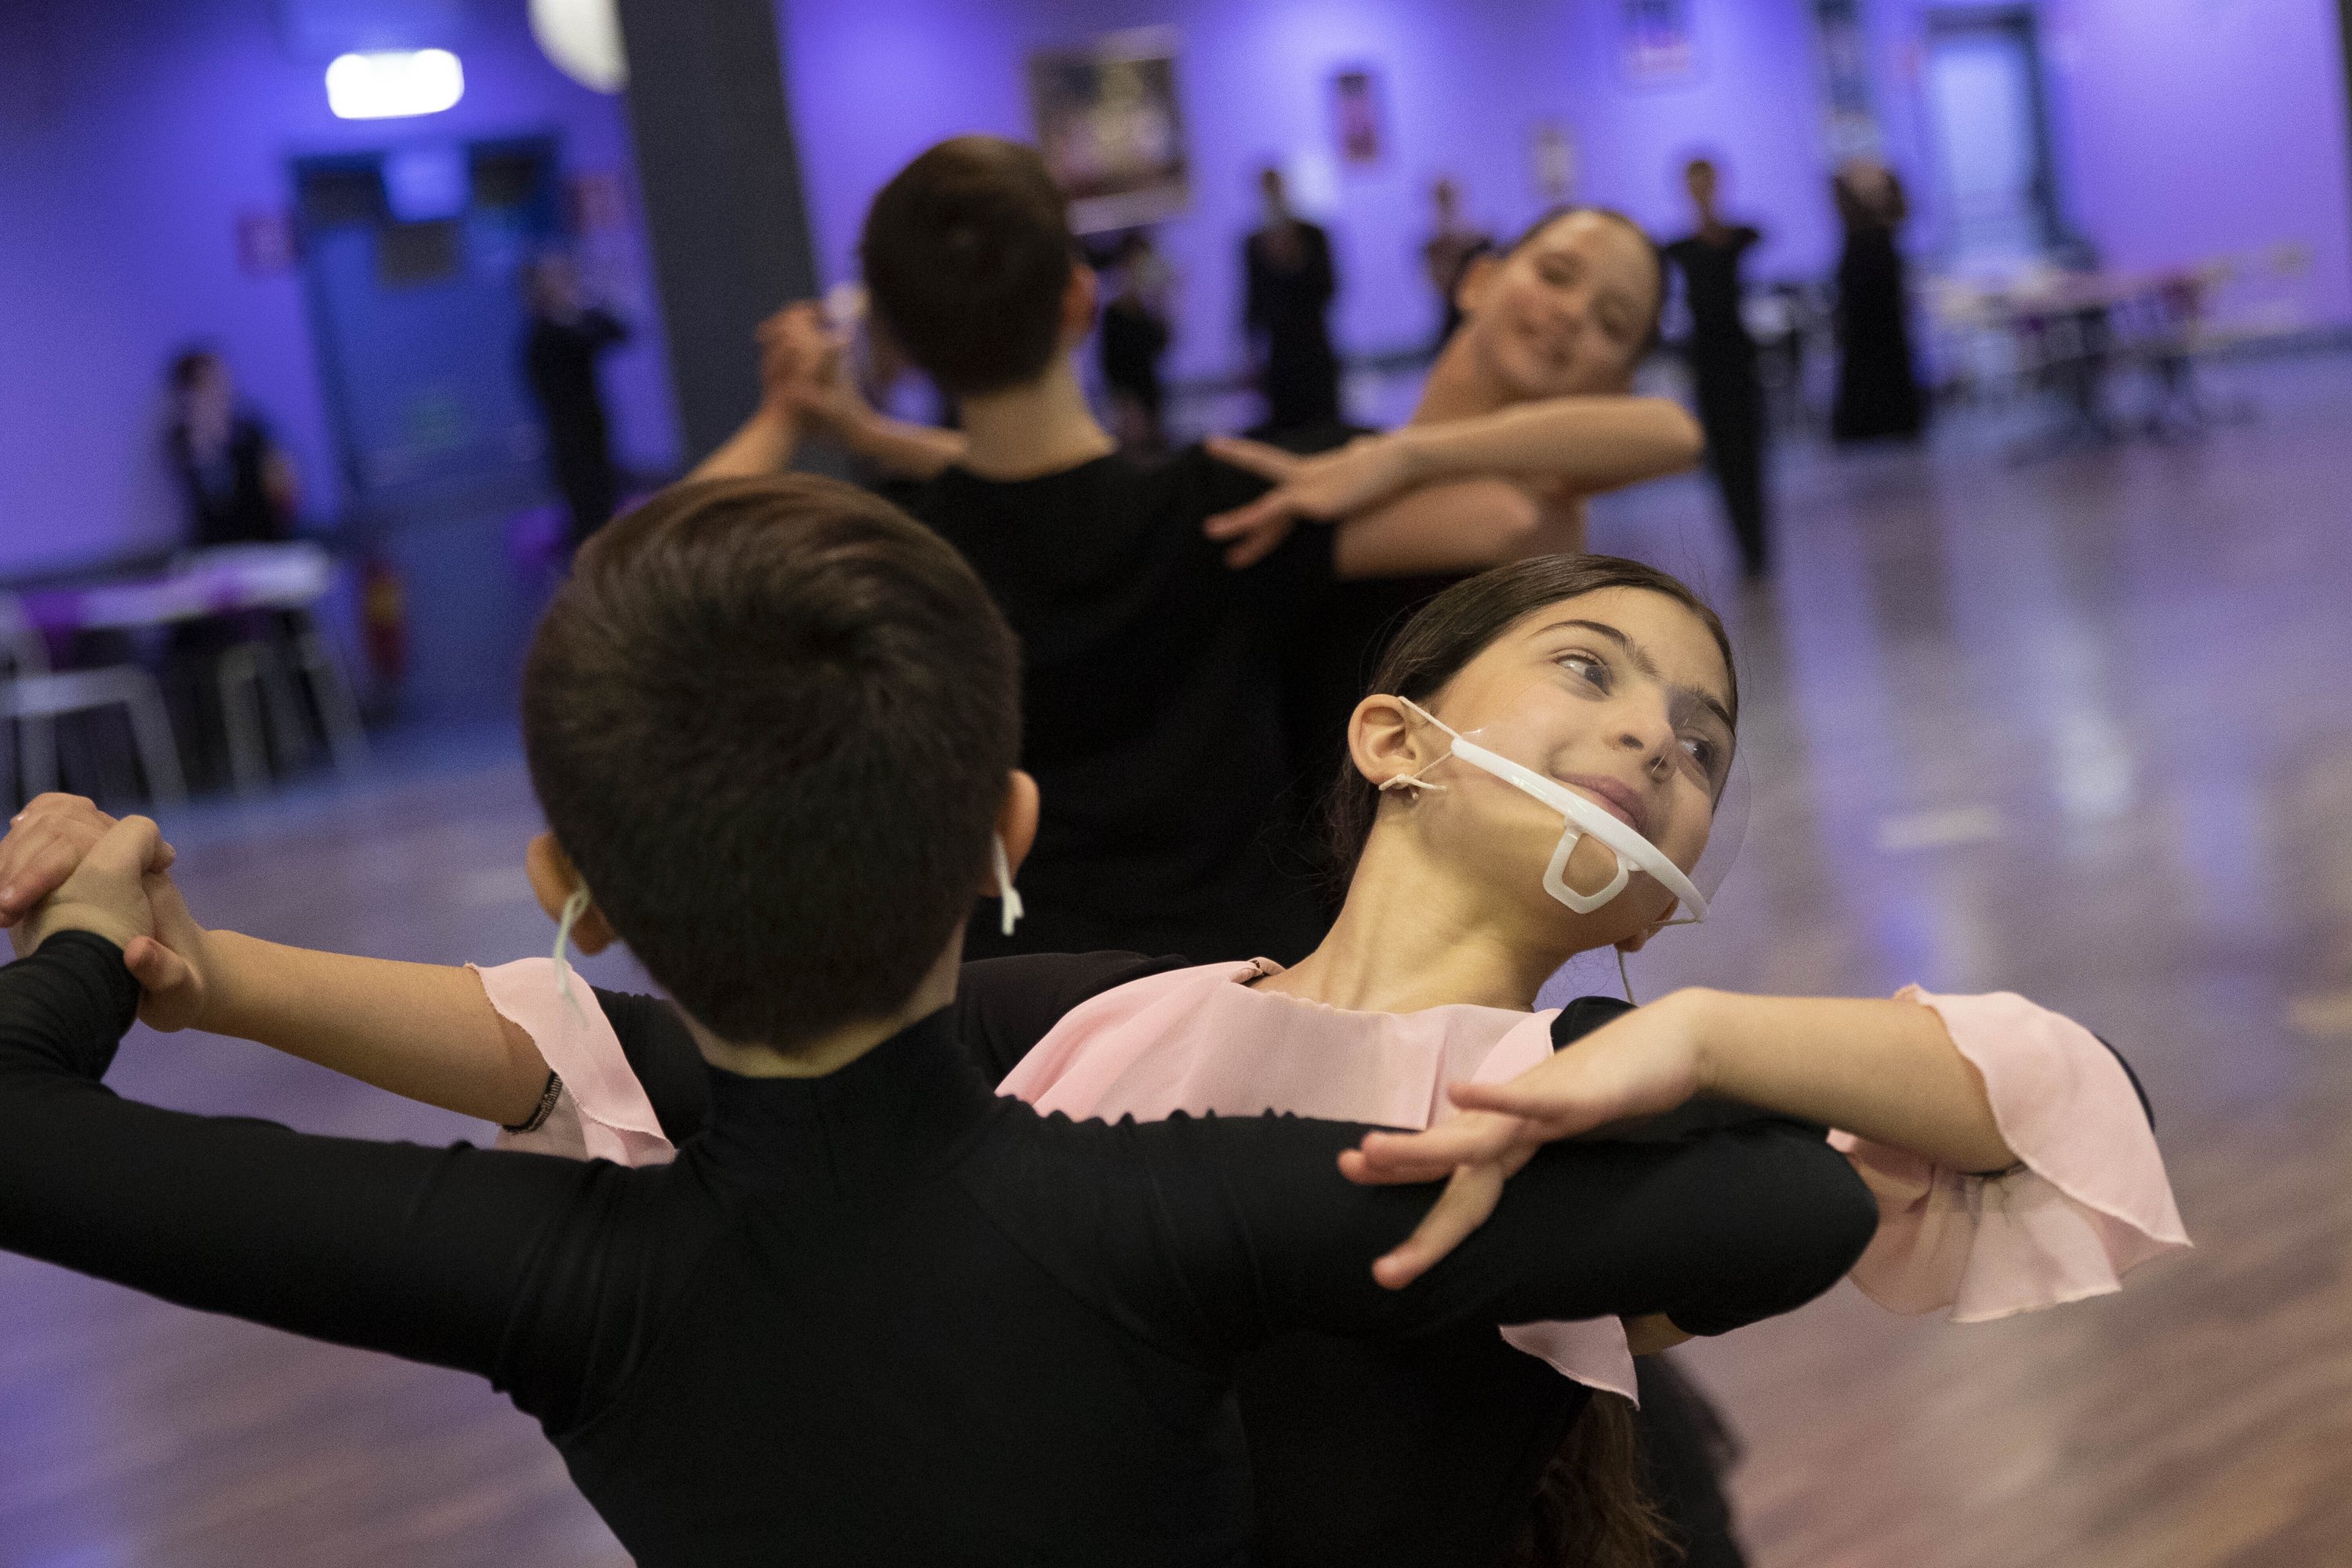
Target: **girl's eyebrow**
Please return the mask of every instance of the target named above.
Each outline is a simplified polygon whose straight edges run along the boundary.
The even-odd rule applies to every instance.
[[[1618,645],[1637,671],[1654,679],[1663,679],[1656,664],[1641,646],[1618,628],[1590,619],[1571,618],[1554,623],[1543,628],[1539,636],[1567,628],[1580,628],[1599,634]],[[1736,733],[1736,725],[1726,705],[1710,693],[1696,688],[1672,687],[1675,691],[1704,706],[1721,721],[1727,732]]]

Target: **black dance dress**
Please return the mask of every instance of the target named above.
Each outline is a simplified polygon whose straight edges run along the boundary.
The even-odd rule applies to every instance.
[[[1330,422],[1339,418],[1339,365],[1328,334],[1328,311],[1337,289],[1328,237],[1320,226],[1300,220],[1253,233],[1244,244],[1245,323],[1253,341],[1260,346],[1260,387],[1265,402],[1265,431],[1283,432]]]
[[[598,363],[604,353],[627,338],[626,327],[606,311],[591,309],[566,321],[538,316],[530,327],[524,351],[526,375],[544,416],[551,477],[567,504],[574,546],[610,519],[618,502],[619,485],[610,450],[607,421],[598,378]]]
[[[1906,267],[1895,237],[1902,215],[1898,187],[1892,214],[1881,214],[1853,198],[1842,182],[1836,186],[1846,237],[1837,272],[1836,322],[1843,353],[1831,426],[1833,438],[1841,442],[1916,437],[1924,428],[1925,408],[1916,374],[1910,332]]]
[[[1692,328],[1685,350],[1693,373],[1698,412],[1707,443],[1707,455],[1748,576],[1760,576],[1769,566],[1770,542],[1764,474],[1765,409],[1756,347],[1741,314],[1743,291],[1740,270],[1746,252],[1761,240],[1760,233],[1750,226],[1727,226],[1713,238],[1702,231],[1667,245],[1664,252],[1683,274]]]

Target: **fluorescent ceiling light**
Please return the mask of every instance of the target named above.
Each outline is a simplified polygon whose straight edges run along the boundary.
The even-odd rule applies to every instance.
[[[341,55],[327,67],[326,83],[331,109],[338,118],[372,119],[407,117],[438,112],[453,107],[464,94],[464,78],[459,58],[446,50],[433,48],[411,51],[375,51]]]

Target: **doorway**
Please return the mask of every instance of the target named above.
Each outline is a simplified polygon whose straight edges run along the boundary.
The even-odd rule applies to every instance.
[[[2028,5],[1929,13],[1923,89],[1935,163],[1944,263],[1948,270],[1963,274],[2002,275],[2049,254],[2065,234],[2059,209],[2034,11]]]
[[[543,433],[521,376],[520,354],[526,322],[519,279],[523,263],[559,237],[561,219],[557,149],[550,137],[490,142],[414,143],[374,153],[297,159],[293,168],[313,334],[352,510],[381,523],[509,505],[541,492]]]

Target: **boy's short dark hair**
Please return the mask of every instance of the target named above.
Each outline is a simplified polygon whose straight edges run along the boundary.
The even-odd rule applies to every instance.
[[[999,392],[1034,379],[1049,365],[1059,345],[1063,298],[1078,255],[1067,221],[1066,198],[1034,150],[994,137],[970,134],[943,142],[918,156],[879,192],[867,213],[861,241],[862,266],[874,310],[900,348],[948,394],[961,396]]]
[[[793,475],[677,485],[610,524],[588,542],[540,624],[523,674],[523,731],[531,779],[550,825],[616,932],[688,1013],[727,1041],[790,1050],[854,1021],[887,1017],[904,1005],[968,913],[989,871],[991,839],[1019,748],[1015,639],[975,574],[950,545],[876,496],[826,479]]]

